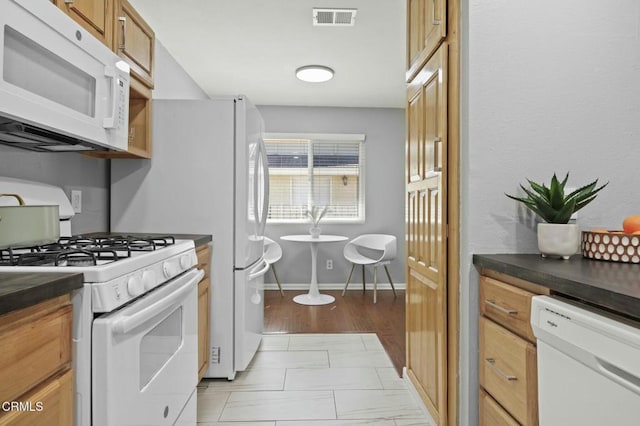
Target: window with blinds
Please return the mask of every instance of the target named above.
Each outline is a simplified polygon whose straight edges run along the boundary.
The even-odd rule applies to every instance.
[[[265,138],[268,159],[270,180],[270,202],[268,220],[279,222],[307,222],[309,219],[306,213],[313,206],[327,206],[328,210],[322,220],[323,222],[364,221],[364,193],[363,176],[364,154],[364,135],[322,135],[322,137],[296,138]]]

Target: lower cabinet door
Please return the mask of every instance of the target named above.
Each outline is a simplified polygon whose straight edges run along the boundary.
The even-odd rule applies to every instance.
[[[0,426],[48,426],[52,425],[69,426],[73,425],[73,402],[74,398],[73,385],[73,371],[71,369],[51,379],[16,401],[11,401],[16,405],[0,417]]]
[[[200,381],[207,370],[209,366],[209,355],[210,317],[210,282],[209,278],[204,278],[198,285],[198,381]]]
[[[538,425],[537,383],[537,359],[535,346],[499,325],[488,319],[481,317],[479,327],[479,350],[480,354],[479,377],[480,385],[521,424],[527,426]]]
[[[484,390],[480,389],[479,398],[479,426],[519,426],[519,423],[512,418],[491,396],[487,394]]]

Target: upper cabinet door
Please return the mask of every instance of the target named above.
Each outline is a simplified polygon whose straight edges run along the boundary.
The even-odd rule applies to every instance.
[[[114,7],[113,0],[55,0],[54,3],[84,28],[111,49],[113,41],[113,21]]]
[[[154,85],[153,75],[154,63],[154,54],[155,34],[151,28],[130,4],[127,0],[119,0],[115,23],[115,41],[114,50],[130,64],[132,75],[137,78],[148,87],[153,89]]]
[[[407,77],[407,81],[413,78],[418,70],[435,51],[447,35],[447,18],[446,14],[447,6],[447,0],[407,0]]]

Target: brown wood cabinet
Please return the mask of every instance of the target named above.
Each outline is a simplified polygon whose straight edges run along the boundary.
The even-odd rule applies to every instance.
[[[407,53],[406,198],[406,323],[407,375],[438,426],[458,424],[458,360],[459,214],[459,15],[459,0],[407,0]]]
[[[198,285],[198,380],[201,380],[209,366],[210,338],[210,299],[211,295],[210,280],[210,268],[211,246],[207,244],[203,246],[198,247],[196,252],[198,260],[197,268],[202,270],[206,273]]]
[[[480,425],[486,426],[519,424],[527,426],[538,425],[537,369],[536,341],[530,325],[531,299],[535,294],[550,294],[548,289],[522,280],[492,271],[483,271],[480,281],[479,358],[479,382],[481,387],[479,400],[480,416]]]
[[[89,32],[107,46],[113,50],[113,32],[114,0],[52,0],[56,5]]]
[[[441,156],[446,147],[447,111],[446,106],[447,68],[447,45],[445,42],[408,86],[407,123],[407,223],[406,322],[407,344],[407,372],[438,425],[446,424],[447,392],[446,382],[447,366],[447,318],[446,301],[447,297],[446,206],[446,156]]]
[[[431,56],[447,36],[447,0],[407,0],[407,78],[410,79]]]
[[[153,90],[154,84],[153,74],[155,57],[155,36],[154,32],[151,28],[131,5],[127,0],[118,0],[117,5],[116,18],[114,21],[115,29],[114,50],[130,65],[132,75],[149,88]]]
[[[31,410],[20,410],[0,411],[0,425],[71,425],[73,421],[73,376],[71,366],[71,355],[72,307],[69,295],[65,295],[19,310],[0,316],[0,353],[0,401],[7,402],[13,401],[25,404]]]

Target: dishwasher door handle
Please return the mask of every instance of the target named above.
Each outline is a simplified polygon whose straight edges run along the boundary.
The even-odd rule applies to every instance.
[[[600,368],[601,373],[622,386],[623,386],[640,396],[640,378],[605,361],[597,357],[595,358]]]

